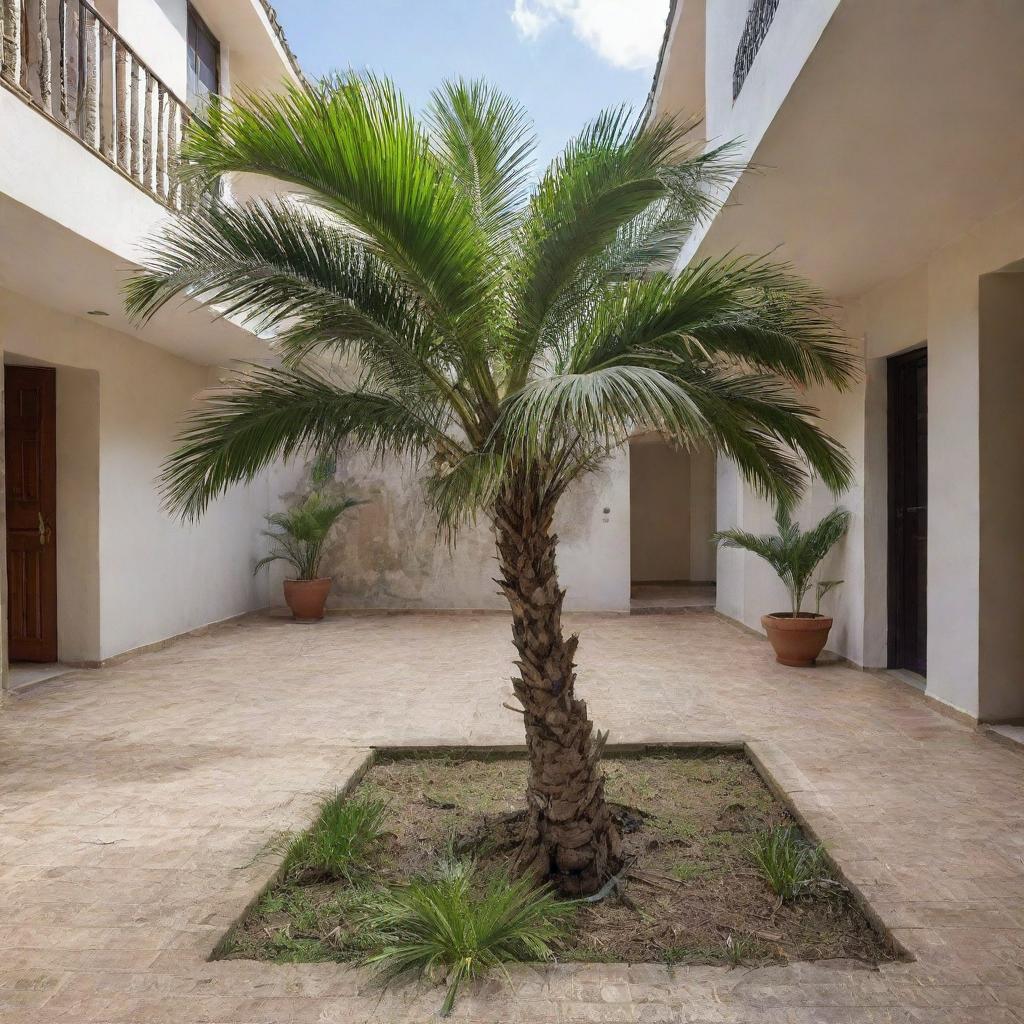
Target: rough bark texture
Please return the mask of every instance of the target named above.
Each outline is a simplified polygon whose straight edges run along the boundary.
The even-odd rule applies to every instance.
[[[528,493],[499,500],[495,516],[499,561],[503,577],[497,581],[513,609],[513,640],[519,655],[519,676],[513,678],[514,691],[523,707],[530,768],[527,796],[528,814],[519,868],[549,879],[566,895],[593,894],[620,866],[620,837],[605,800],[599,761],[605,738],[594,735],[585,702],[574,697],[574,657],[579,637],[563,638],[561,619],[564,591],[559,587],[555,563],[557,538],[552,531],[553,501],[543,502]]]

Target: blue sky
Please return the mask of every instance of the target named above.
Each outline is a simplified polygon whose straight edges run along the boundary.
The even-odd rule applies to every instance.
[[[292,0],[275,0],[275,6],[288,38],[307,74],[316,76],[335,70],[367,68],[394,78],[414,105],[421,108],[435,85],[446,77],[486,77],[524,102],[536,122],[541,160],[548,161],[572,134],[603,107],[625,103],[640,108],[646,99],[670,0]]]

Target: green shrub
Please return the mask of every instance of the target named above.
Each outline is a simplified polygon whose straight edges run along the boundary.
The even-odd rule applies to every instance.
[[[293,879],[298,877],[328,880],[351,880],[364,872],[371,861],[380,853],[385,834],[384,821],[387,807],[383,801],[357,797],[350,799],[337,793],[324,804],[317,819],[307,832],[287,835],[280,844],[284,852],[283,871],[286,878]]]
[[[824,872],[824,856],[821,846],[810,846],[801,836],[794,826],[776,828],[762,833],[756,837],[751,850],[763,876],[776,894],[784,901],[791,901],[800,895],[821,878]]]
[[[566,919],[576,909],[573,903],[561,901],[548,889],[536,888],[528,879],[513,879],[501,871],[482,878],[474,864],[448,862],[434,878],[416,879],[407,886],[390,890],[365,923],[377,940],[377,949],[363,959],[386,983],[405,976],[446,978],[447,991],[440,1015],[445,1016],[451,1011],[460,986],[492,968],[502,969],[505,963],[550,960],[553,955],[552,944],[564,934]]]

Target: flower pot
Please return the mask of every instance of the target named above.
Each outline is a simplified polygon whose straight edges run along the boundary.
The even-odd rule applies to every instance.
[[[762,616],[761,623],[776,654],[776,660],[781,664],[793,667],[812,667],[825,645],[834,620],[830,617],[805,612],[796,617],[789,613],[772,613]]]
[[[318,621],[323,618],[325,605],[332,583],[330,577],[311,580],[298,580],[286,579],[283,584],[285,600],[295,619],[299,621]]]

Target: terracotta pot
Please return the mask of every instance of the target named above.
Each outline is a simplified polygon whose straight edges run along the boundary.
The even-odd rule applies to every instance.
[[[830,617],[805,612],[796,618],[790,613],[773,613],[762,616],[761,622],[766,631],[779,663],[793,667],[812,667],[825,645],[834,620]]]
[[[285,600],[297,621],[318,621],[323,619],[325,605],[332,583],[330,577],[311,580],[298,580],[286,579],[283,584]]]

